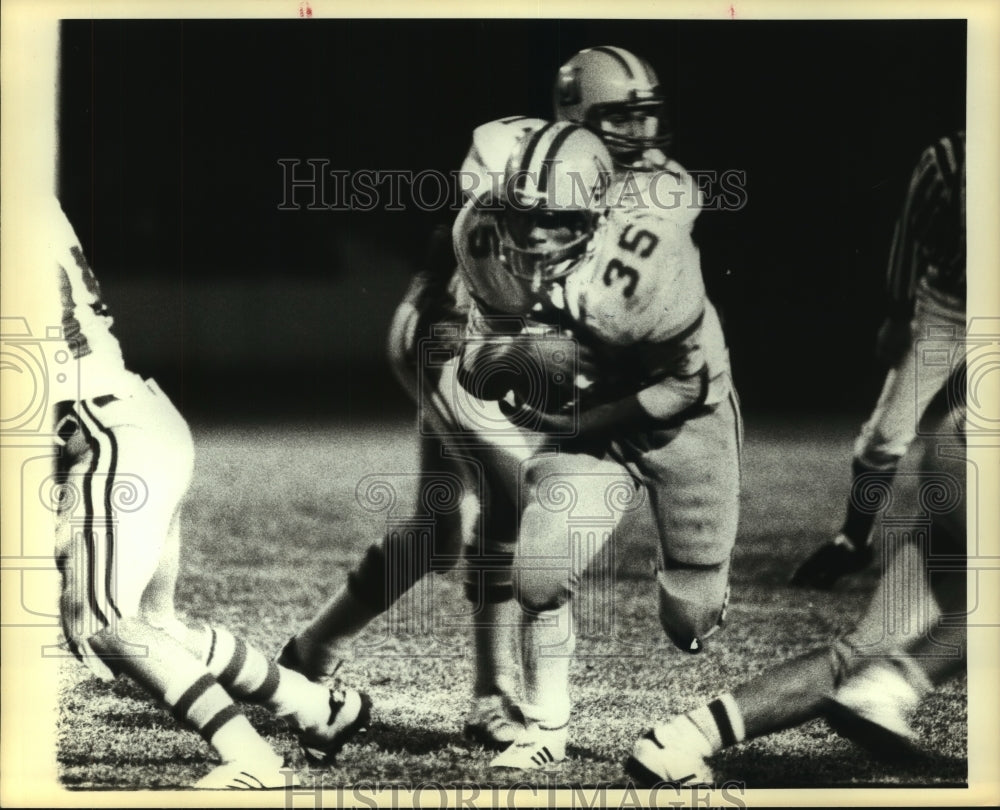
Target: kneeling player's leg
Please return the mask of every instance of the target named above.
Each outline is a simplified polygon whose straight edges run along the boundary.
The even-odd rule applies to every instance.
[[[315,679],[332,674],[340,662],[350,655],[349,642],[374,619],[383,613],[433,568],[442,569],[453,566],[460,559],[463,540],[478,512],[478,496],[462,463],[444,453],[441,438],[425,434],[421,439],[421,470],[417,496],[416,516],[411,529],[394,527],[367,549],[360,562],[349,572],[347,580],[313,619],[288,642],[278,659],[279,663]],[[432,521],[432,530],[428,536],[428,518]]]
[[[660,569],[657,574],[660,618],[662,626],[675,645],[687,652],[699,652],[705,640],[723,624],[728,596],[729,566],[737,531],[740,477],[740,448],[739,415],[734,397],[698,414],[680,426],[650,433],[645,439],[652,445],[636,459],[635,466],[647,487],[661,545]]]
[[[159,563],[170,522],[187,487],[192,455],[189,434],[172,426],[173,407],[143,396],[123,400],[103,398],[66,407],[77,426],[57,464],[67,495],[60,502],[57,529],[57,558],[64,578],[60,603],[69,646],[101,675],[126,674],[170,707],[177,719],[203,736],[218,752],[223,761],[249,763],[256,779],[272,787],[285,787],[280,758],[256,732],[205,666],[175,637],[146,621],[142,613],[142,596]]]

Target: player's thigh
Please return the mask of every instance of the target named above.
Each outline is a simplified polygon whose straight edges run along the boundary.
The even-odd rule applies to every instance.
[[[954,355],[965,326],[963,313],[956,313],[918,299],[913,325],[916,341],[897,366],[888,372],[872,414],[862,427],[854,454],[875,466],[893,463],[904,455],[916,435],[918,424],[933,399],[944,386],[953,370],[950,360]]]
[[[112,604],[116,615],[138,615],[145,590],[163,565],[166,575],[163,584],[170,580],[171,557],[180,551],[170,545],[179,543],[178,532],[172,531],[182,499],[189,486],[193,463],[193,448],[189,429],[169,400],[154,386],[129,397],[102,403],[81,402],[82,429],[87,435],[91,469],[75,476],[85,494],[83,508],[91,527],[84,546],[73,544],[90,558],[89,564],[104,575],[94,578],[94,588],[103,587],[104,595]]]
[[[520,522],[515,557],[516,585],[521,602],[535,609],[548,609],[559,605],[573,594],[586,567],[611,538],[616,527],[637,497],[634,482],[624,467],[616,461],[583,453],[562,452],[550,454],[538,454],[524,465],[520,499]]]
[[[735,398],[730,398],[688,420],[677,428],[653,433],[645,439],[651,444],[638,458],[635,465],[648,491],[648,499],[661,544],[663,559],[699,565],[719,564],[728,559],[734,545],[738,527],[740,484],[740,419]]]

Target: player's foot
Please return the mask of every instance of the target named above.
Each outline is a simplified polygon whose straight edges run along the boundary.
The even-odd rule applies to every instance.
[[[491,760],[490,767],[530,770],[542,770],[547,769],[563,761],[566,757],[566,746],[568,735],[568,723],[558,728],[551,729],[535,724],[530,724],[511,745]]]
[[[464,727],[465,738],[493,750],[502,750],[511,744],[525,730],[524,719],[519,710],[507,697],[498,695],[475,697]]]
[[[667,724],[647,731],[637,740],[632,753],[625,763],[625,771],[638,787],[649,788],[661,785],[684,786],[714,784],[714,776],[703,756],[692,746],[685,745],[670,732],[671,725]]]
[[[857,547],[843,534],[838,534],[834,540],[820,547],[801,563],[790,580],[792,586],[813,588],[821,590],[830,590],[841,577],[863,570],[871,563],[874,555],[872,546]]]
[[[352,689],[330,690],[330,715],[325,727],[317,731],[299,732],[299,743],[308,761],[315,765],[325,765],[332,764],[344,745],[358,734],[368,729],[371,717],[371,701],[368,695]]]
[[[244,762],[238,761],[220,764],[192,786],[196,789],[207,790],[277,790],[290,789],[301,785],[300,781],[294,770],[285,767],[280,757],[276,757],[272,762]]]
[[[321,682],[327,673],[302,657],[298,644],[298,637],[294,636],[289,639],[275,658],[275,663],[282,667],[298,672],[314,682]],[[335,672],[339,665],[332,669]]]
[[[916,690],[892,667],[875,664],[866,668],[846,681],[835,693],[824,702],[823,710],[832,728],[839,734],[863,747],[875,756],[891,760],[910,760],[925,754],[908,720],[921,698]]]

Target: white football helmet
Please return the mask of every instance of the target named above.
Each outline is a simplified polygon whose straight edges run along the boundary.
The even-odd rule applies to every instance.
[[[658,78],[650,65],[627,50],[612,46],[600,46],[580,51],[560,68],[554,87],[554,109],[557,120],[574,122],[587,127],[602,139],[617,162],[628,165],[640,158],[645,150],[654,148],[665,151],[670,147],[671,137],[665,118],[665,100],[660,91]]]
[[[459,183],[465,200],[482,200],[491,196],[495,198],[499,193],[508,158],[520,138],[541,128],[546,122],[542,119],[519,116],[510,116],[480,125],[473,132],[472,143],[460,169]]]
[[[521,138],[508,158],[497,210],[495,214],[502,262],[514,275],[537,283],[553,281],[570,273],[584,253],[595,232],[598,220],[606,209],[606,192],[612,176],[613,162],[603,142],[587,129],[568,122],[552,122]]]

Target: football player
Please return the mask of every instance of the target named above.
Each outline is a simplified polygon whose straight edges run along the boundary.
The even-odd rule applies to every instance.
[[[686,714],[679,715],[643,734],[626,764],[627,772],[639,785],[712,783],[714,777],[706,759],[726,747],[825,716],[835,730],[882,758],[910,762],[921,751],[910,721],[921,699],[935,686],[963,671],[965,657],[966,573],[964,563],[966,551],[966,517],[964,409],[964,365],[955,371],[948,386],[953,406],[931,433],[936,434],[923,457],[920,501],[930,516],[930,549],[920,550],[909,537],[891,558],[857,628],[828,647],[783,663]],[[902,621],[919,626],[904,639],[885,631]],[[931,556],[936,557],[934,576],[928,570]]]
[[[328,763],[349,738],[368,723],[368,698],[353,690],[331,691],[269,661],[261,652],[219,625],[200,626],[183,621],[175,613],[174,598],[180,550],[179,510],[193,471],[193,444],[187,424],[154,380],[146,380],[127,370],[97,281],[57,200],[41,202],[39,216],[52,227],[35,261],[48,308],[46,323],[61,323],[61,339],[49,344],[56,353],[77,363],[78,375],[55,374],[49,383],[55,404],[56,564],[61,576],[60,612],[67,648],[104,680],[124,673],[169,708],[178,721],[203,737],[223,762],[194,785],[206,789],[288,789],[298,782],[293,772],[284,770],[283,758],[256,732],[234,701],[257,703],[290,721],[309,760]]]
[[[606,197],[612,206],[641,207],[692,227],[702,207],[702,195],[694,179],[670,154],[673,139],[666,114],[666,100],[661,91],[659,80],[649,63],[623,48],[612,46],[600,46],[581,50],[559,69],[554,87],[553,102],[556,120],[574,122],[591,130],[605,143],[614,162],[614,179]]]
[[[512,533],[500,517],[510,511],[487,502],[500,496],[479,491],[490,477],[489,468],[508,466],[511,453],[503,452],[490,463],[457,459],[461,452],[447,452],[437,434],[466,433],[475,444],[476,425],[459,426],[447,386],[440,387],[436,369],[419,368],[418,345],[438,325],[438,343],[444,331],[460,339],[468,313],[468,295],[462,278],[454,273],[456,262],[449,231],[442,227],[432,232],[426,257],[394,315],[389,338],[389,355],[396,377],[416,401],[422,373],[425,391],[434,395],[420,403],[422,488],[440,483],[442,476],[457,475],[465,495],[462,511],[434,516],[437,562],[426,556],[413,558],[410,541],[393,534],[372,545],[337,593],[285,647],[277,660],[318,679],[333,673],[348,654],[351,639],[431,568],[447,568],[447,559],[457,560],[455,550],[464,544],[476,560],[510,557],[510,547],[498,539]],[[648,64],[622,48],[600,47],[580,52],[561,68],[554,89],[554,110],[558,120],[579,121],[604,139],[614,154],[612,195],[617,205],[641,208],[691,229],[701,207],[701,194],[684,168],[664,154],[671,141],[657,78]],[[515,696],[519,673],[517,644],[510,631],[519,624],[519,609],[509,597],[509,577],[501,565],[468,572],[467,594],[475,608],[476,677],[473,700],[465,730],[469,737],[493,748],[507,746],[522,727]],[[478,127],[459,179],[469,198],[481,199],[493,191],[517,136],[539,129],[543,121],[516,115]],[[476,523],[477,509],[490,512]],[[485,546],[483,536],[493,537]]]
[[[912,176],[893,239],[888,268],[889,313],[878,335],[877,356],[890,368],[873,413],[862,427],[853,451],[851,490],[845,520],[836,537],[813,552],[798,568],[791,579],[793,585],[830,590],[842,576],[865,569],[873,557],[875,512],[866,506],[866,491],[890,488],[898,467],[915,437],[918,423],[947,378],[948,365],[922,361],[929,348],[948,354],[958,345],[965,328],[966,262],[965,221],[965,132],[961,131],[943,138],[923,152]]]
[[[475,398],[501,402],[515,424],[546,439],[544,445],[521,461],[511,498],[520,516],[513,563],[514,596],[521,605],[525,732],[490,763],[496,767],[539,768],[564,759],[570,715],[568,673],[575,642],[569,605],[585,568],[610,537],[625,511],[644,499],[657,526],[660,556],[657,574],[661,624],[680,649],[697,653],[722,623],[728,596],[728,575],[738,516],[740,421],[724,338],[715,310],[705,295],[698,254],[687,225],[636,207],[606,207],[614,163],[602,141],[585,127],[555,121],[521,138],[509,161],[498,199],[463,208],[452,231],[460,272],[473,302],[457,379]],[[605,516],[602,530],[593,535],[572,530],[558,500],[568,496],[579,514]],[[578,352],[546,351],[553,330],[573,340]]]
[[[327,604],[286,644],[277,661],[318,680],[332,675],[351,654],[351,643],[358,632],[385,611],[430,570],[445,571],[461,558],[464,545],[467,559],[485,560],[488,554],[509,555],[511,529],[507,509],[493,506],[489,485],[492,475],[466,446],[483,444],[474,425],[463,425],[453,398],[457,389],[451,376],[442,383],[440,366],[429,365],[420,353],[422,341],[434,340],[437,355],[459,349],[468,316],[469,297],[456,270],[449,227],[432,231],[425,259],[393,317],[387,350],[396,378],[418,406],[420,445],[420,477],[416,502],[427,505],[435,501],[423,494],[445,483],[457,487],[461,508],[431,510],[410,533],[397,527],[371,546]],[[517,707],[519,671],[516,654],[519,613],[516,604],[495,594],[509,589],[509,574],[502,565],[469,567],[465,593],[474,607],[475,679],[472,702],[464,729],[466,736],[491,748],[505,748],[523,728]],[[458,179],[468,200],[487,197],[504,172],[506,161],[518,138],[545,123],[541,120],[512,115],[477,127]],[[426,530],[428,515],[433,522],[432,542],[424,554],[415,553],[414,532]],[[482,545],[484,535],[493,538],[488,548]]]

